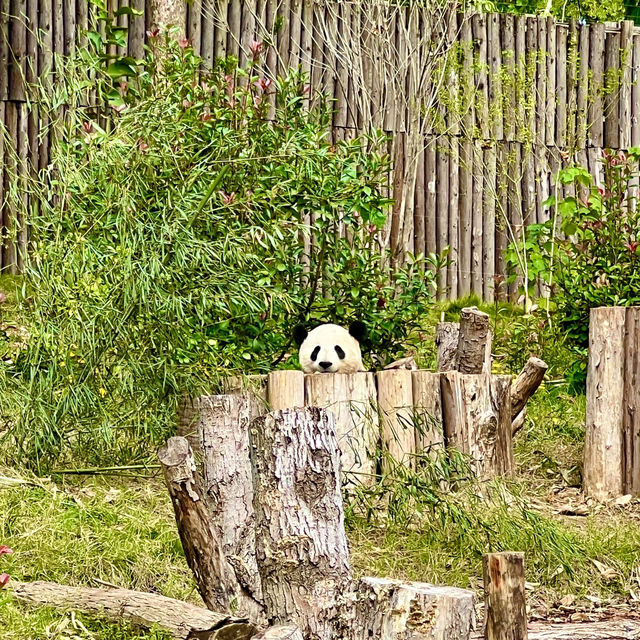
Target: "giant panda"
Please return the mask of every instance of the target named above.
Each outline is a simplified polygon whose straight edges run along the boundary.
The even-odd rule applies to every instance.
[[[294,330],[294,338],[299,347],[299,360],[302,370],[306,373],[353,373],[365,370],[362,361],[360,344],[366,334],[366,328],[363,322],[356,321],[351,324],[348,330],[336,324],[322,324],[308,332],[303,326],[297,326]]]

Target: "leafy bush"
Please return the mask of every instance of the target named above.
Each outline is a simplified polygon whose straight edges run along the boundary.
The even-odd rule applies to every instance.
[[[559,171],[558,181],[568,192],[573,186],[573,195],[562,197],[551,196],[544,204],[554,207],[554,214],[547,223],[528,225],[524,236],[522,253],[528,256],[528,286],[532,286],[538,278],[551,285],[556,311],[555,316],[579,357],[577,377],[584,377],[586,349],[588,345],[589,310],[594,307],[619,305],[628,306],[640,303],[640,214],[634,198],[630,196],[630,187],[637,181],[640,158],[640,149],[632,148],[627,153],[603,151],[603,187],[598,187],[588,171],[578,166]],[[514,267],[518,262],[515,247],[511,246],[508,255],[508,262]]]
[[[35,467],[46,468],[66,450],[82,451],[92,461],[128,461],[145,455],[149,443],[159,443],[171,431],[176,402],[182,394],[216,390],[217,377],[239,372],[264,372],[287,359],[292,325],[304,320],[348,322],[357,317],[370,325],[372,348],[384,358],[394,357],[430,300],[434,279],[420,256],[401,269],[391,269],[389,256],[380,251],[376,237],[385,220],[388,161],[380,135],[331,144],[327,139],[330,111],[322,101],[310,108],[306,80],[298,71],[272,81],[259,72],[263,45],[255,42],[253,60],[242,70],[234,60],[220,61],[210,73],[201,72],[202,62],[184,42],[158,36],[129,83],[116,81],[121,73],[133,74],[133,60],[105,68],[100,52],[80,51],[81,60],[67,60],[66,83],[40,98],[53,109],[62,101],[70,102],[62,131],[51,153],[51,168],[33,188],[43,193],[40,211],[31,218],[33,244],[26,271],[24,310],[32,333],[28,344],[0,381],[12,403],[5,404],[5,421],[12,425],[8,435]],[[105,120],[87,97],[95,89],[109,94],[114,117]]]

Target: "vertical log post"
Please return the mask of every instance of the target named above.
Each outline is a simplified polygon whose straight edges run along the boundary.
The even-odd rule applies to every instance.
[[[584,466],[584,489],[587,494],[599,500],[623,494],[623,439],[625,372],[625,341],[626,309],[622,307],[602,307],[592,309],[590,313],[589,338],[589,360],[587,380],[586,432]]]
[[[459,336],[459,323],[442,321],[437,324],[436,331],[435,341],[437,348],[437,371],[444,371],[455,370],[457,367],[456,359]]]
[[[381,418],[382,430],[383,448],[394,461],[413,466],[415,462],[413,456],[416,450],[416,434],[413,421],[412,371],[407,370],[384,370],[377,373],[378,404]]]
[[[485,367],[485,363],[489,331],[489,316],[475,307],[461,309],[460,320],[460,328],[456,356],[457,370],[466,374],[473,374],[482,373]]]
[[[272,411],[298,407],[304,407],[304,372],[297,370],[278,370],[269,373],[267,387],[267,398],[269,406]]]
[[[513,473],[513,454],[511,418],[511,376],[482,374],[464,374],[452,371],[441,374],[441,384],[443,419],[447,444],[470,456],[475,464],[475,471],[482,478]]]
[[[444,436],[442,420],[442,411],[440,381],[440,374],[427,371],[418,370],[412,372],[414,425],[416,430],[416,453],[430,452],[436,448],[444,446]]]
[[[527,624],[525,592],[524,553],[520,552],[486,553],[483,564],[485,603],[485,616],[486,622],[484,640],[527,640]]]
[[[317,408],[277,411],[256,419],[250,429],[256,523],[256,552],[268,619],[271,624],[297,624],[305,637],[322,640],[340,637],[337,626],[340,612],[351,586],[348,548],[345,531],[340,480],[340,456],[332,414]]]

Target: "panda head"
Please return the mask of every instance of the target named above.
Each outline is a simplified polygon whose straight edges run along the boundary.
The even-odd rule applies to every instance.
[[[302,326],[295,327],[294,338],[299,347],[299,361],[303,371],[307,373],[349,373],[364,371],[361,354],[360,343],[366,333],[366,326],[361,322],[354,322],[348,330],[335,324],[323,324],[313,329],[309,332]]]

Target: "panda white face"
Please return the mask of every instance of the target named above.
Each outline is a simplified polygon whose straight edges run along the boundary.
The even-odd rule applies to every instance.
[[[303,327],[297,327],[293,334],[300,347],[299,352],[299,359],[302,370],[306,373],[349,373],[364,371],[359,341],[364,337],[365,327],[361,322],[354,322],[348,331],[344,328],[334,324],[323,324],[308,332]]]

